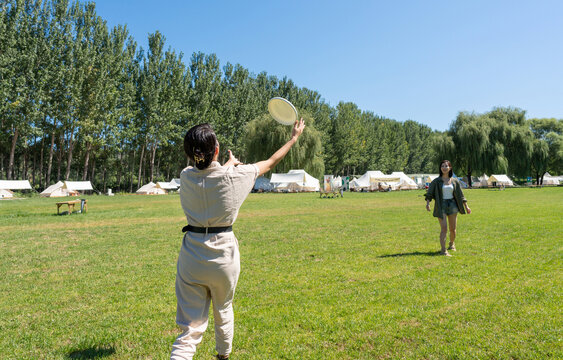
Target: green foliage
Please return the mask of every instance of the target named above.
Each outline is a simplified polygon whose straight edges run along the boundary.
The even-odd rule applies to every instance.
[[[303,169],[315,178],[321,179],[324,173],[321,139],[321,134],[315,127],[315,122],[311,115],[307,112],[302,110],[298,110],[299,114],[305,121],[306,127],[303,133],[284,159],[279,163],[273,171],[277,173],[285,173],[292,169]],[[291,135],[291,127],[279,124],[273,120],[269,114],[263,114],[246,125],[246,147],[247,153],[245,162],[252,163],[267,159],[276,151],[288,141]]]
[[[528,123],[534,136],[532,164],[531,165],[534,172],[538,183],[541,183],[540,178],[543,179],[543,174],[547,171],[558,174],[563,172],[563,120],[552,119],[530,119]]]
[[[445,134],[437,136],[433,145],[436,156],[436,161],[443,159],[450,159],[457,174],[470,176],[483,173],[492,174],[501,174],[505,173],[520,177],[525,177],[529,175],[534,148],[533,135],[528,124],[525,120],[525,112],[521,110],[512,108],[496,108],[489,112],[484,114],[460,112]]]
[[[531,163],[540,161],[542,145],[534,145],[534,138],[548,143],[547,170],[556,173],[563,172],[563,144],[561,120],[541,119],[531,124],[525,120],[525,111],[513,108],[497,108],[483,115],[460,113],[446,134],[435,134],[427,127],[410,120],[403,123],[362,110],[354,103],[339,103],[335,108],[326,103],[317,91],[299,86],[287,77],[278,78],[263,72],[255,75],[239,64],[222,64],[215,54],[193,53],[186,63],[182,55],[166,47],[165,36],[158,31],[148,35],[148,49],[139,48],[125,26],[110,28],[96,13],[95,3],[63,0],[0,1],[0,166],[1,178],[28,178],[36,188],[43,188],[61,179],[90,180],[104,192],[106,186],[119,191],[131,191],[139,185],[155,179],[176,177],[186,164],[182,144],[185,131],[195,124],[207,122],[213,125],[223,149],[230,149],[246,162],[257,153],[247,147],[246,124],[265,115],[268,100],[275,96],[285,97],[314,121],[315,136],[305,148],[312,152],[289,155],[295,168],[309,155],[308,168],[316,174],[362,175],[366,170],[403,171],[408,173],[435,172],[435,158],[450,157],[462,174],[473,172],[507,172],[512,175],[525,176],[546,166]],[[274,150],[280,138],[264,147]],[[226,160],[226,152],[222,151],[220,161]]]

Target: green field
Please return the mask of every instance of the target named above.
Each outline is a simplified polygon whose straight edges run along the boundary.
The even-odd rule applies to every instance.
[[[240,244],[242,270],[235,298],[235,323],[234,359],[563,359],[563,275],[563,188],[472,190],[464,192],[474,213],[458,217],[457,251],[450,258],[439,256],[439,222],[424,210],[423,191],[380,193],[346,193],[344,199],[319,199],[318,194],[251,194],[242,208],[234,229]],[[178,330],[175,324],[175,265],[185,222],[177,195],[157,196],[112,196],[88,196],[89,213],[57,217],[55,199],[33,198],[0,202],[0,359],[167,359]],[[211,321],[195,359],[211,359],[215,352]]]

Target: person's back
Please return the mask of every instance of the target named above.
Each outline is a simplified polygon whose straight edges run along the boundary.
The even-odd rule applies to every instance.
[[[212,162],[207,169],[200,170],[194,167],[188,167],[182,171],[180,193],[182,207],[187,218],[188,224],[201,227],[231,226],[235,221],[240,207],[250,192],[258,175],[258,168],[254,165],[243,165],[224,167],[217,162]]]
[[[305,128],[303,120],[294,124],[290,140],[268,159],[251,165],[243,165],[229,152],[229,160],[222,166],[218,163],[219,145],[216,135],[208,124],[196,125],[189,130],[184,139],[184,150],[190,161],[194,163],[196,167],[188,167],[182,171],[180,192],[181,204],[189,224],[182,229],[185,231],[178,259],[176,281],[177,311],[176,322],[183,332],[177,338],[172,347],[171,360],[192,359],[208,323],[209,305],[213,304],[217,358],[227,360],[231,352],[234,330],[234,317],[232,303],[240,271],[240,257],[237,240],[232,228],[242,204],[250,192],[258,176],[269,172],[288,152]]]

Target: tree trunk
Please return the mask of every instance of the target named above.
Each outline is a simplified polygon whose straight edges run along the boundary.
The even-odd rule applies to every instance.
[[[138,180],[137,186],[141,186],[142,165],[143,164],[144,152],[146,144],[146,141],[144,145],[143,145],[140,157],[139,165]]]
[[[35,183],[36,165],[37,156],[36,149],[37,145],[36,136],[34,136],[34,147],[32,165],[32,174],[31,179],[32,187],[35,187]]]
[[[153,182],[154,178],[154,168],[156,149],[157,148],[156,143],[151,146],[150,171],[150,181]]]
[[[107,162],[108,161],[104,162],[103,171],[103,193],[105,194],[107,193],[106,180],[107,168],[106,166]]]
[[[472,178],[471,176],[472,172],[470,168],[469,167],[467,172],[468,182],[468,187],[471,188],[472,188]]]
[[[123,151],[120,151],[118,155],[119,163],[118,162],[117,175],[117,184],[119,190],[121,187],[121,182],[123,167]],[[124,146],[123,147],[123,142],[120,147],[120,150],[122,150]]]
[[[129,189],[129,193],[132,193],[133,187],[134,168],[135,151],[133,148],[132,157],[130,157],[130,169],[129,174],[130,172]]]
[[[63,135],[62,133],[59,139],[59,150],[57,155],[58,159],[57,172],[57,181],[60,181],[61,177],[62,160],[63,156],[63,144],[64,142]]]
[[[541,180],[541,186],[543,186],[543,181],[545,173],[544,171],[541,175],[540,182]]]
[[[15,127],[14,135],[12,139],[11,151],[10,152],[9,163],[8,167],[7,180],[12,180],[12,174],[14,166],[14,159],[15,151],[17,140],[19,134],[19,130]]]
[[[42,136],[40,144],[41,148],[40,154],[39,169],[39,187],[41,187],[41,183],[43,178],[43,170],[44,152],[44,148],[43,144],[44,140],[44,136],[43,138]]]
[[[68,148],[68,153],[66,170],[65,175],[65,180],[69,180],[71,164],[72,162],[73,148],[74,144],[73,137],[74,129],[74,125],[71,129],[70,134]]]
[[[22,172],[23,174],[21,178],[23,180],[27,180],[27,173],[28,163],[27,158],[28,152],[27,148],[24,148],[23,161],[23,167]]]
[[[49,156],[47,173],[45,179],[45,183],[44,188],[48,187],[51,180],[51,176],[52,164],[54,148],[55,138],[55,132],[54,130],[51,136],[51,144],[49,152]]]
[[[92,156],[92,162],[91,169],[90,180],[93,186],[94,186],[95,180],[95,173],[96,157],[94,156]]]
[[[84,168],[83,172],[82,181],[85,181],[87,177],[88,167],[89,160],[91,148],[92,148],[92,145],[89,141],[87,144],[85,158]]]

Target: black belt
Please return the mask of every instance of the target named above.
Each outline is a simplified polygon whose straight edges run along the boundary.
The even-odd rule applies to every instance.
[[[182,227],[182,232],[186,232],[188,231],[198,233],[217,233],[228,232],[232,231],[232,226],[216,227],[198,227],[190,225],[189,225]]]

